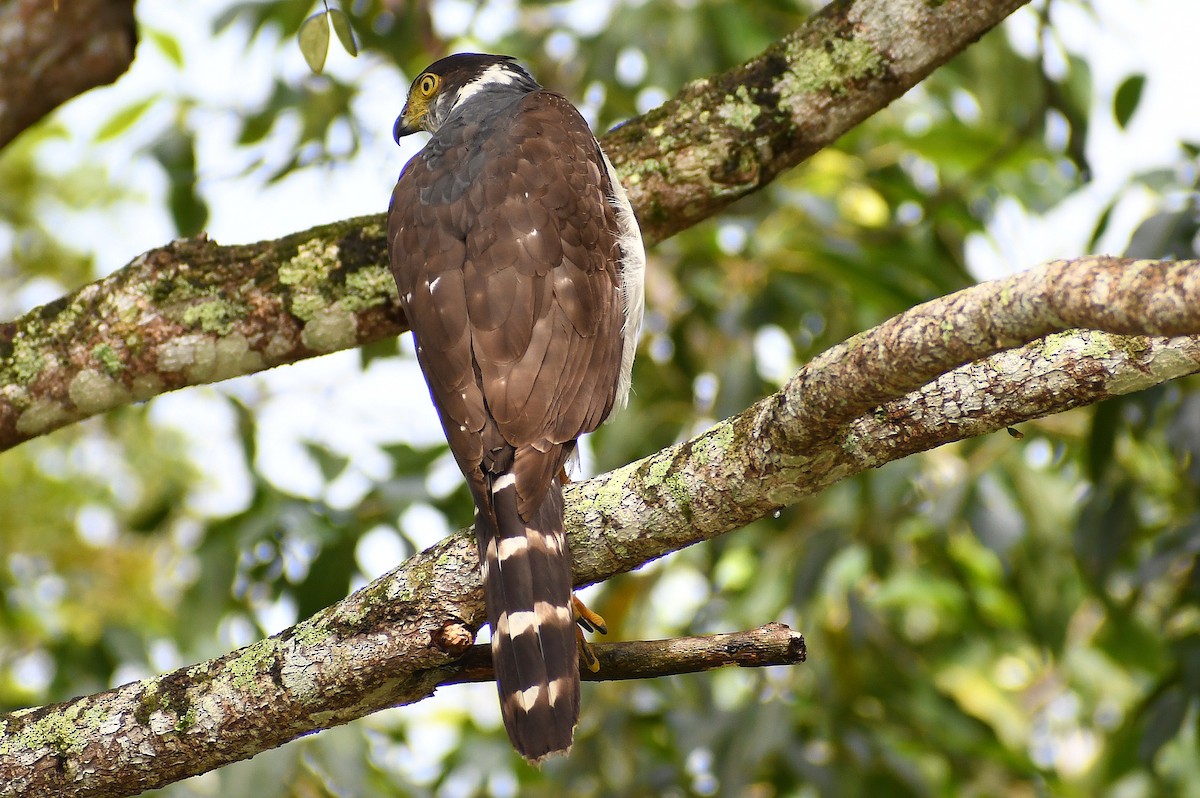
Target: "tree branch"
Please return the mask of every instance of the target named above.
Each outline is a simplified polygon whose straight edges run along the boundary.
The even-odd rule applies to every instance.
[[[835,0],[753,60],[722,74],[689,83],[675,98],[604,137],[603,142],[626,185],[638,217],[651,242],[666,238],[708,217],[739,198],[753,193],[895,100],[1029,0],[952,0],[943,3],[924,0]]]
[[[1165,263],[1101,258],[1059,262],[919,306],[829,351],[801,370],[783,389],[695,438],[565,490],[576,585],[598,582],[694,543],[728,532],[851,475],[922,450],[1126,393],[1200,370],[1200,261]],[[460,530],[360,591],[273,637],[195,666],[60,704],[18,711],[0,718],[0,796],[35,795],[127,796],[245,758],[302,735],[427,696],[447,678],[450,654],[468,634],[449,634],[447,629],[475,630],[484,620],[474,543],[469,533]],[[1165,338],[1124,335],[1137,330],[1187,337]],[[1052,332],[1082,325],[1110,332]]]
[[[1105,258],[1058,261],[1004,280],[981,284],[916,307],[817,356],[778,392],[694,438],[567,490],[567,528],[588,529],[588,542],[572,547],[577,579],[589,583],[632,569],[665,554],[740,527],[848,477],[906,455],[1131,392],[1200,370],[1200,261],[1160,262]],[[1144,332],[1190,336],[1166,339],[1077,332],[1049,335],[1076,327],[1127,334],[1139,318]],[[1002,351],[1030,341],[1014,353]]]
[[[385,222],[380,215],[341,222],[254,245],[220,246],[205,239],[179,242],[145,253],[116,273],[0,327],[0,451],[84,418],[173,389],[220,380],[394,336],[408,328],[397,305],[386,259]],[[625,178],[648,244],[658,241],[719,211],[734,200],[756,190],[894,100],[1028,0],[838,0],[754,60],[722,75],[690,83],[675,99],[603,137],[606,149]]]
[[[1116,334],[1169,336],[1195,334],[1200,313],[1200,272],[1197,261],[1169,262],[1098,256],[1056,261],[1003,280],[988,282],[923,304],[820,354],[787,388],[790,400],[804,394],[806,406],[821,409],[811,418],[802,420],[806,431],[796,445],[807,446],[828,429],[856,417],[889,400],[916,389],[945,372],[1000,350],[1016,347],[1047,334],[1074,328],[1101,330]]]
[[[595,642],[591,644],[601,666],[594,672],[582,667],[581,678],[585,681],[611,681],[656,678],[664,676],[703,672],[732,665],[740,667],[762,667],[797,664],[806,661],[807,651],[803,635],[780,623],[771,623],[747,631],[675,638],[664,640],[617,642]],[[443,669],[445,676],[438,686],[463,683],[494,681],[494,673],[490,645],[482,644],[470,647],[460,659]]]
[[[0,327],[0,451],[78,420],[182,387],[214,382],[396,335],[405,330],[386,256],[381,217],[337,223],[255,245],[220,246],[204,238],[176,242],[144,254],[123,269]]]
[[[0,148],[4,147],[20,133],[64,102],[94,87],[112,82],[126,71],[133,59],[137,36],[132,0],[72,0],[66,3],[47,0],[4,0],[0,5],[0,75]]]

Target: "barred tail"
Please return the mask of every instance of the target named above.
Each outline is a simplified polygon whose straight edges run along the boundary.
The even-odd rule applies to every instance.
[[[545,498],[527,520],[518,513],[515,478],[507,472],[491,481],[489,507],[481,507],[477,515],[476,529],[488,617],[492,632],[492,650],[503,719],[513,745],[524,758],[536,764],[550,754],[569,751],[579,714],[580,692],[578,649],[571,605],[571,561],[563,528],[563,502],[560,484],[554,479]]]

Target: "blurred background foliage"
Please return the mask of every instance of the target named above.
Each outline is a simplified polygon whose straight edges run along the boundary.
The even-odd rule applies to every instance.
[[[1200,513],[1200,383],[1193,379],[1023,426],[1023,440],[1001,434],[946,447],[864,474],[725,538],[686,550],[591,592],[617,639],[732,630],[781,619],[806,633],[811,659],[801,667],[588,686],[574,754],[536,772],[514,761],[489,686],[450,688],[419,706],[385,712],[156,793],[165,796],[735,795],[740,796],[1200,796]],[[650,256],[647,325],[630,409],[592,437],[588,468],[603,471],[683,438],[771,392],[813,354],[903,309],[1003,271],[1024,268],[1022,236],[1055,239],[1055,212],[1075,205],[1065,255],[1107,248],[1149,258],[1197,256],[1197,144],[1178,140],[1174,156],[1097,189],[1095,130],[1119,135],[1137,123],[1141,100],[1164,76],[1132,70],[1101,90],[1092,76],[1096,57],[1062,36],[1070,26],[1115,26],[1091,3],[1037,2],[839,142],[728,212],[657,246]],[[469,519],[470,503],[430,421],[411,429],[377,407],[399,392],[426,403],[404,340],[126,408],[0,454],[0,710],[59,700],[213,656],[310,615]],[[812,7],[801,0],[604,2],[373,0],[345,5],[361,52],[353,67],[259,73],[260,103],[223,103],[184,78],[207,67],[178,31],[144,25],[135,72],[147,59],[168,70],[98,118],[84,141],[53,116],[0,154],[0,308],[8,318],[94,278],[102,247],[133,257],[118,238],[78,234],[64,208],[104,218],[127,202],[150,204],[183,236],[205,229],[215,208],[205,169],[251,192],[392,152],[387,131],[364,124],[364,91],[388,75],[397,88],[383,113],[398,113],[407,81],[451,48],[517,53],[546,84],[576,99],[599,131],[656,105],[689,81],[738,64],[801,23]],[[206,4],[200,34],[271,63],[299,60],[296,31],[321,4],[276,1]],[[74,147],[121,146],[157,188],[140,190],[127,175],[57,157],[74,137]],[[375,436],[365,441],[342,417],[362,417]]]

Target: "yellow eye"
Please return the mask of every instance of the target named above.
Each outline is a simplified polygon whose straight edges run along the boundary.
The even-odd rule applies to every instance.
[[[431,97],[438,88],[440,81],[438,76],[433,74],[427,73],[420,78],[418,82],[418,91],[425,97]]]

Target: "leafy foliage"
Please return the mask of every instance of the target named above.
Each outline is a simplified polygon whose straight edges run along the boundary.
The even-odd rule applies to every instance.
[[[336,37],[348,54],[357,57],[357,46],[348,17],[342,10],[335,8],[331,9],[326,6],[324,11],[316,13],[309,17],[301,24],[297,38],[302,53],[308,65],[313,72],[318,74],[322,73],[330,42],[330,28],[334,31]]]
[[[1192,380],[1022,426],[1022,439],[999,435],[945,447],[851,479],[772,518],[604,585],[592,600],[618,639],[725,630],[781,619],[805,632],[811,654],[806,666],[758,673],[736,671],[586,687],[584,715],[572,757],[535,772],[514,761],[487,686],[446,689],[446,699],[387,713],[306,739],[160,795],[615,795],[1194,795],[1198,784],[1196,722],[1200,683],[1200,607],[1198,603],[1200,394]],[[56,700],[225,651],[320,609],[398,559],[470,520],[470,503],[441,444],[395,432],[381,441],[349,442],[324,432],[332,417],[295,436],[288,464],[312,478],[288,482],[275,469],[280,396],[268,377],[205,392],[206,412],[227,419],[218,456],[151,402],[4,453],[0,479],[0,538],[8,555],[0,572],[0,703],[8,708]],[[988,238],[1005,204],[1048,214],[1091,186],[1087,144],[1101,112],[1128,128],[1157,76],[1132,74],[1101,104],[1088,62],[1057,40],[1052,9],[1087,7],[1059,0],[1036,17],[1033,51],[1003,34],[989,35],[901,100],[763,191],[654,249],[649,270],[647,331],[635,370],[632,406],[589,441],[594,468],[607,469],[676,441],[762,397],[811,356],[901,310],[972,283],[969,243]],[[578,100],[600,130],[631,116],[689,81],[738,64],[799,23],[807,9],[794,2],[631,3],[581,18],[578,3],[523,2],[506,18],[488,4],[360,2],[343,11],[273,0],[229,5],[212,33],[241,32],[250,47],[300,48],[323,65],[332,29],[346,51],[408,78],[450,46],[519,53],[546,83]],[[328,70],[320,76],[277,73],[257,107],[229,108],[248,177],[267,183],[358,156],[367,136],[356,119],[363,85]],[[45,203],[114,202],[122,188],[100,173],[53,175],[38,156],[64,133],[51,122],[25,136],[0,157],[0,215],[15,242],[7,284],[46,274],[68,287],[90,278],[90,260],[43,220]],[[97,140],[142,138],[168,181],[167,207],[180,234],[202,231],[209,211],[197,164],[212,101],[166,89],[113,112],[96,133]],[[1150,196],[1153,210],[1128,238],[1129,253],[1149,257],[1197,255],[1196,145],[1182,143],[1177,161],[1133,177],[1092,219],[1092,245],[1111,238],[1122,193]],[[412,360],[408,347],[383,345],[362,354],[362,375]],[[240,483],[235,506],[215,509],[202,497],[229,470]],[[171,62],[190,67],[170,32],[150,37]],[[420,383],[396,379],[391,389],[425,395]]]

